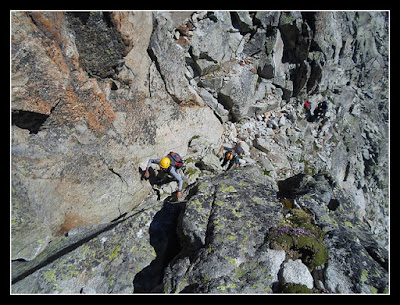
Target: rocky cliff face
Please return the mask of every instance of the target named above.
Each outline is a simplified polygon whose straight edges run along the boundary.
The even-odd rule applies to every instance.
[[[384,12],[216,12],[12,12],[12,104],[12,292],[56,293],[202,292],[213,293],[235,292],[248,293],[295,292],[373,293],[388,291],[388,14]],[[174,184],[154,185],[140,178],[148,158],[160,157],[173,150],[184,156],[185,202],[171,203]],[[224,173],[216,154],[221,144],[231,145],[239,141],[245,152],[239,169]],[[313,122],[312,115],[323,100],[328,106],[324,116]],[[305,99],[311,102],[311,112],[307,113],[303,106]]]
[[[55,237],[64,234],[74,227],[108,222],[130,211],[148,195],[150,184],[141,182],[138,168],[146,163],[149,158],[165,154],[173,149],[185,156],[188,142],[195,134],[201,136],[211,143],[217,142],[224,129],[210,109],[196,104],[181,105],[174,101],[168,93],[161,75],[147,53],[153,28],[152,13],[113,14],[93,13],[20,13],[12,14],[12,126],[13,224],[13,259],[32,259]]]

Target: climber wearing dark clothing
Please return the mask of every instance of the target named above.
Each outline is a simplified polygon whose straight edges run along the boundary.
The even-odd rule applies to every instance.
[[[309,122],[315,122],[320,120],[324,118],[326,113],[328,109],[328,106],[326,101],[319,103],[315,110],[313,116],[311,113],[311,105],[307,100],[304,105],[304,106],[306,110],[306,120]]]
[[[314,116],[316,117],[316,120],[320,120],[324,118],[326,113],[328,109],[328,106],[326,101],[321,102],[323,103],[319,103],[317,107],[314,112]]]
[[[222,156],[223,150],[225,150],[226,151],[223,163],[220,165],[223,167],[229,162],[229,164],[227,170],[229,170],[235,163],[235,167],[236,169],[239,165],[239,155],[243,154],[243,149],[240,144],[236,144],[233,148],[230,148],[225,146],[221,146],[221,147],[217,155],[217,156],[221,158]]]

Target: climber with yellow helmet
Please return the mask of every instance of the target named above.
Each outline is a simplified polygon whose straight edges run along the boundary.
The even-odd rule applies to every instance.
[[[161,171],[165,171],[170,174],[178,181],[178,185],[177,198],[180,199],[182,198],[182,187],[183,181],[181,175],[177,173],[177,169],[181,168],[183,163],[182,159],[178,153],[170,152],[167,156],[161,159],[150,159],[148,162],[144,176],[147,180],[150,176],[149,169],[153,163],[157,163],[160,167]]]
[[[223,163],[220,165],[223,167],[229,162],[228,168],[226,169],[229,170],[235,163],[235,167],[236,169],[239,165],[239,155],[243,153],[243,149],[240,144],[236,144],[233,148],[230,148],[225,146],[221,146],[221,147],[217,155],[217,156],[221,158],[222,156],[223,150],[225,150],[226,151]]]

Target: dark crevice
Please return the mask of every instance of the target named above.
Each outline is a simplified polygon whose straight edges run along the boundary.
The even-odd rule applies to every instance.
[[[146,267],[137,273],[133,281],[134,289],[133,293],[141,293],[154,292],[159,289],[163,276],[164,270],[171,260],[181,251],[181,247],[176,228],[177,228],[179,216],[183,206],[180,204],[170,202],[166,199],[161,210],[157,212],[152,221],[149,228],[150,242],[156,253],[156,258]]]
[[[312,31],[315,31],[315,18],[316,12],[301,12],[302,17],[303,19],[309,26]]]
[[[208,61],[212,62],[216,64],[218,64],[218,62],[216,60],[209,56],[207,52],[201,52],[199,56],[199,59],[204,59]]]
[[[157,71],[158,71],[162,78],[162,75],[160,67],[158,60],[151,47],[150,46],[147,50],[147,52],[152,62],[154,62],[156,66]]]
[[[383,257],[379,254],[377,249],[376,248],[371,246],[369,248],[368,246],[364,248],[371,257],[373,259],[383,268],[387,271],[388,271],[388,259],[387,257]]]
[[[336,199],[331,199],[327,206],[329,210],[334,211],[340,206],[340,202]]]
[[[127,184],[127,183],[124,178],[111,167],[109,167],[108,170],[114,174],[118,176],[123,183]]]
[[[71,13],[67,13],[74,17],[79,19],[82,24],[85,25],[87,24],[85,23],[87,23],[90,16],[90,12],[69,12]]]
[[[322,69],[320,65],[315,61],[313,60],[310,65],[311,67],[311,71],[309,79],[307,81],[307,86],[306,84],[307,92],[310,93],[315,93],[317,90],[317,84],[319,84],[321,80],[322,74]]]
[[[298,196],[300,196],[308,193],[309,191],[309,187],[301,184],[303,180],[307,175],[305,174],[298,174],[294,176],[284,180],[278,181],[278,186],[279,190],[277,194],[278,199],[294,199]]]
[[[157,70],[164,84],[165,90],[168,92],[166,88],[166,83],[162,73],[161,74],[161,70],[157,57],[151,47],[150,46],[147,50],[147,52],[152,62],[154,62]]]
[[[214,12],[210,11],[212,12],[207,12],[207,17],[215,23],[218,22],[218,18],[215,16]]]
[[[200,286],[200,284],[198,283],[193,283],[195,284],[191,284],[185,287],[181,292],[182,293],[193,293],[197,292],[197,290]]]
[[[220,92],[218,94],[217,100],[218,98],[218,103],[222,105],[224,108],[224,109],[229,111],[230,120],[233,122],[237,122],[238,120],[237,116],[233,113],[233,102],[230,96],[224,94]]]
[[[108,28],[111,28],[115,25],[112,23],[111,16],[112,12],[103,12],[103,19],[106,24]]]
[[[344,177],[343,182],[347,181],[348,176],[350,171],[350,162],[348,162],[346,166],[345,173]]]
[[[186,63],[186,65],[191,67],[193,71],[194,75],[192,76],[195,78],[201,75],[201,70],[197,63],[196,62],[198,58],[194,55],[192,51],[193,49],[191,46],[188,51],[190,56],[190,58],[186,57],[185,59]]]
[[[49,116],[49,115],[39,113],[35,112],[19,110],[13,110],[12,113],[12,125],[18,126],[19,127],[23,129],[26,129],[30,131],[30,134],[37,134],[40,129]]]
[[[205,245],[209,245],[211,242],[210,238],[211,238],[212,234],[213,236],[212,232],[214,229],[214,223],[211,218],[214,213],[216,197],[217,197],[217,189],[215,189],[212,195],[212,200],[210,212],[208,216],[207,229],[206,228],[205,241]]]
[[[243,36],[247,34],[247,33],[251,33],[250,39],[253,37],[256,32],[257,31],[247,24],[241,21],[241,20],[237,12],[230,12],[231,19],[232,25],[235,29],[239,30],[240,34]]]

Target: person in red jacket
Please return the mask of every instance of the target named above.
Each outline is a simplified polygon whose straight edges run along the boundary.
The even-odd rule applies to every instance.
[[[313,115],[312,117],[311,110],[311,105],[309,101],[307,99],[304,104],[304,108],[306,109],[306,120],[309,122],[311,122]]]
[[[319,103],[314,111],[314,114],[311,114],[311,105],[309,101],[307,101],[304,103],[304,107],[306,110],[306,120],[311,123],[316,122],[323,119],[328,109],[328,105],[326,101],[321,102]]]

